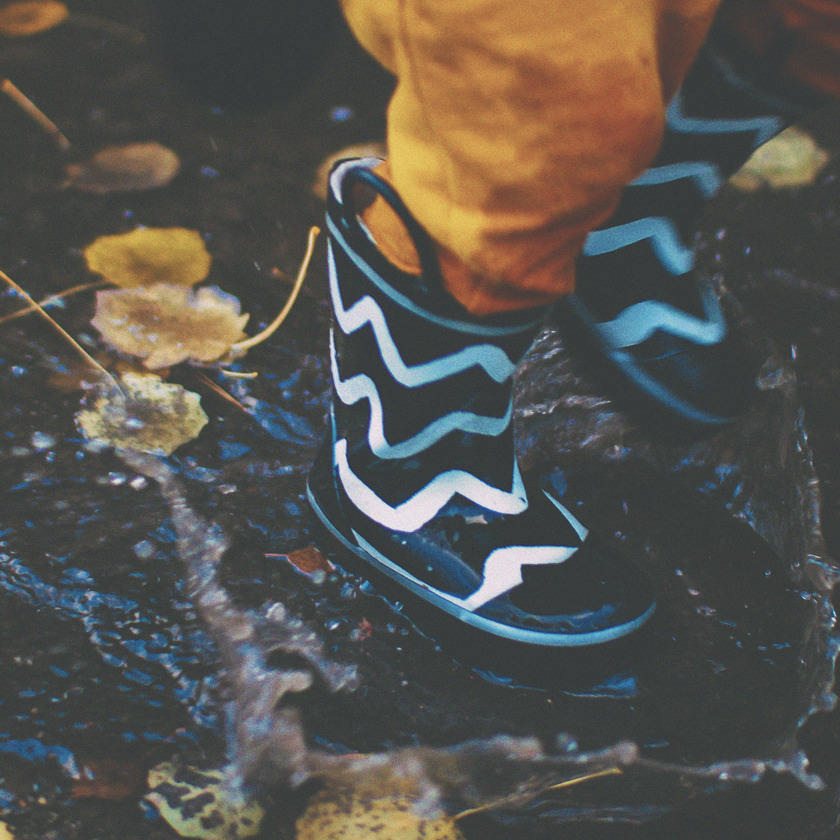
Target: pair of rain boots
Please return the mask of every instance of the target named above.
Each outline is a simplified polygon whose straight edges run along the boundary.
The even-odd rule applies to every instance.
[[[376,159],[341,162],[330,175],[327,215],[329,280],[334,317],[330,343],[333,395],[329,432],[310,474],[307,490],[315,515],[345,548],[354,568],[437,617],[441,627],[470,628],[482,637],[541,649],[577,648],[615,641],[642,627],[655,611],[655,600],[646,578],[613,541],[590,532],[552,489],[523,481],[516,462],[512,423],[512,379],[517,366],[544,322],[546,312],[532,311],[481,319],[473,317],[443,291],[433,244],[391,187],[373,172]],[[704,55],[669,109],[665,143],[655,165],[628,188],[623,202],[610,222],[590,235],[580,262],[578,291],[565,304],[565,317],[635,391],[676,417],[700,427],[716,428],[736,418],[751,388],[751,370],[711,287],[692,273],[691,235],[704,202],[759,144],[780,130],[793,114],[734,81],[726,65]],[[354,194],[361,184],[385,198],[411,233],[421,264],[421,276],[403,274],[383,256],[357,214]]]

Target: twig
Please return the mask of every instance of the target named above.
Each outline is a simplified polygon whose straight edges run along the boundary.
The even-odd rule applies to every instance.
[[[271,324],[254,336],[232,345],[231,352],[235,354],[239,354],[264,341],[276,331],[288,315],[297,298],[304,281],[317,237],[320,233],[320,229],[314,225],[309,232],[307,248],[288,300],[281,311]]]
[[[234,397],[224,389],[212,380],[205,374],[201,372],[197,372],[197,376],[201,383],[207,387],[219,396],[237,407],[250,416],[251,412]]]
[[[35,310],[39,314],[61,334],[92,367],[99,371],[101,375],[108,379],[119,392],[124,393],[114,376],[98,362],[54,319],[18,284],[4,272],[0,269],[0,278],[26,299]]]
[[[245,372],[234,371],[222,368],[218,368],[219,373],[229,378],[236,379],[244,379],[249,380],[258,378],[259,374],[257,371]]]
[[[45,307],[54,301],[56,302],[71,296],[91,289],[104,287],[108,285],[108,281],[102,280],[70,287],[66,290],[49,296],[41,300],[38,305]],[[22,309],[0,317],[0,324],[31,314],[37,311],[37,306],[30,305]]]
[[[520,794],[516,794],[473,808],[462,811],[452,817],[453,820],[459,820],[472,815],[508,805],[523,805],[523,800],[529,801],[541,793],[570,787],[602,777],[614,775],[621,775],[623,771],[618,767],[611,767],[605,769],[569,779],[553,785],[535,793],[529,793],[524,796]]]
[[[8,79],[1,79],[0,84],[0,91],[5,94],[16,104],[48,134],[62,153],[68,152],[71,147],[70,141],[50,119],[23,93]]]
[[[588,781],[603,777],[615,775],[622,775],[623,771],[618,767],[610,767],[605,769],[581,776],[570,779],[550,786],[546,790],[557,790],[573,786]]]

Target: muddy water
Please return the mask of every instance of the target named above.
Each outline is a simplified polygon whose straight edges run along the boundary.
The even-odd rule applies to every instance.
[[[323,254],[289,323],[273,342],[251,352],[240,367],[261,373],[256,380],[230,380],[208,371],[241,405],[224,402],[187,369],[175,377],[200,394],[210,422],[198,440],[181,448],[160,470],[84,444],[72,422],[85,392],[68,388],[77,366],[70,350],[45,326],[31,319],[1,324],[0,545],[0,804],[19,837],[168,836],[139,806],[140,784],[116,801],[76,799],[82,781],[141,777],[145,768],[171,755],[212,767],[234,757],[254,778],[273,782],[291,766],[304,775],[352,772],[353,752],[385,753],[398,771],[410,760],[443,806],[455,811],[525,790],[534,796],[462,823],[467,836],[550,837],[572,822],[577,836],[771,836],[814,837],[832,830],[840,774],[831,676],[836,647],[830,601],[838,534],[837,452],[838,188],[835,166],[812,188],[782,197],[725,195],[708,216],[702,265],[741,298],[765,364],[759,402],[738,429],[707,441],[677,442],[646,433],[570,361],[555,330],[546,331],[522,372],[517,410],[522,463],[576,500],[590,522],[617,534],[645,562],[661,593],[659,614],[643,638],[599,656],[526,662],[438,645],[353,576],[303,574],[281,556],[318,540],[302,499],[305,474],[320,439],[328,386]],[[210,280],[240,297],[254,329],[279,310],[303,248],[306,230],[323,212],[308,188],[321,157],[348,143],[379,136],[388,82],[339,36],[313,82],[285,103],[254,114],[211,108],[173,85],[150,48],[99,30],[68,28],[2,48],[3,72],[31,94],[85,153],[108,143],[155,139],[177,150],[184,171],[168,189],[142,194],[93,197],[56,189],[60,168],[47,142],[10,109],[0,125],[1,267],[38,297],[88,279],[78,252],[97,236],[145,225],[183,225],[201,230],[215,259]],[[55,310],[63,325],[98,352],[89,296]],[[246,670],[277,677],[281,709],[250,702]],[[554,781],[608,766],[622,766],[623,774],[550,794],[536,795]],[[282,684],[290,650],[322,679],[296,693]],[[90,2],[86,10],[144,29],[143,7]],[[197,597],[195,573],[202,570],[225,595],[225,614],[212,615]],[[250,739],[241,733],[272,722],[303,740]],[[231,632],[231,615],[260,654],[243,665]],[[838,120],[826,113],[815,126],[826,134]],[[20,305],[13,294],[2,294],[3,313]],[[243,724],[233,741],[225,721]],[[219,678],[224,665],[236,690]],[[498,734],[518,739],[499,748]]]

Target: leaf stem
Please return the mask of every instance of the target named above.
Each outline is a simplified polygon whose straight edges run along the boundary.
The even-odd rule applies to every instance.
[[[71,144],[68,139],[52,121],[24,94],[9,80],[5,78],[0,81],[0,92],[4,93],[16,104],[48,134],[61,152],[65,153],[70,150]]]
[[[57,321],[51,317],[41,305],[37,302],[18,284],[4,272],[0,269],[0,278],[26,299],[36,312],[40,315],[59,332],[84,359],[103,376],[109,380],[119,392],[123,393],[116,379],[79,344]]]
[[[108,281],[103,280],[78,285],[48,296],[40,301],[39,305],[45,308],[49,304],[53,302],[57,302],[66,298],[84,291],[96,288],[100,288],[108,285]],[[33,305],[27,307],[0,317],[0,324],[25,316],[37,311],[37,306]]]
[[[525,794],[516,794],[459,812],[452,817],[453,820],[459,820],[472,815],[505,806],[519,805],[531,800],[540,794],[552,790],[556,790],[574,786],[588,781],[607,776],[616,775],[621,775],[623,771],[618,767],[610,767],[605,769],[569,779],[559,783],[549,786],[538,792]]]
[[[261,343],[271,336],[280,326],[288,315],[297,298],[302,287],[314,248],[314,244],[321,230],[316,226],[310,228],[308,237],[307,248],[300,267],[291,292],[284,307],[271,324],[254,336],[232,345],[231,352],[235,354],[240,354]]]

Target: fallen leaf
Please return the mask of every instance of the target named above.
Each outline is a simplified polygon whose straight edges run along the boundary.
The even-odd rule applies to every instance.
[[[4,822],[0,822],[0,840],[14,840],[14,836],[11,831],[8,827]]]
[[[219,770],[200,770],[189,767],[176,768],[172,763],[165,763],[152,768],[148,777],[149,792],[144,798],[157,809],[163,819],[181,836],[211,840],[236,840],[258,834],[264,811],[257,802],[245,800],[227,784],[224,773]]]
[[[136,798],[145,789],[146,773],[141,763],[109,759],[84,761],[79,779],[72,781],[71,798],[93,798],[111,801],[119,801]]]
[[[265,555],[268,557],[273,557],[284,558],[299,571],[309,576],[321,572],[328,573],[334,571],[335,567],[315,546],[308,546],[303,548],[294,550],[283,554],[271,555]]]
[[[56,0],[20,0],[0,7],[0,34],[11,37],[23,37],[39,33],[54,27],[65,20],[69,14],[67,6],[63,3]]]
[[[228,352],[233,344],[245,337],[243,328],[249,316],[241,313],[238,298],[212,286],[193,289],[165,284],[156,284],[148,287],[100,291],[96,297],[96,311],[91,323],[111,346],[120,351],[143,359],[146,367],[153,370],[174,365],[187,360],[202,362],[216,361]]]
[[[386,796],[371,799],[359,797],[347,792],[337,792],[328,788],[313,797],[304,813],[296,822],[295,840],[370,840],[373,836],[379,840],[463,840],[463,836],[452,818],[425,819],[412,812],[412,799],[400,796]]]
[[[142,375],[127,373],[119,378],[122,394],[114,388],[101,392],[90,409],[83,409],[76,413],[76,424],[88,439],[98,441],[114,447],[168,455],[183,444],[197,437],[209,419],[200,405],[200,397],[177,384],[164,382],[159,377],[149,374]]]
[[[182,286],[192,286],[205,279],[210,269],[212,259],[198,231],[182,228],[140,228],[127,233],[101,236],[83,250],[89,270],[102,275],[110,282],[121,287],[129,288],[157,283],[164,283]]]
[[[326,200],[329,174],[335,163],[346,158],[359,158],[374,157],[383,159],[387,157],[387,151],[384,142],[370,141],[363,143],[349,145],[329,155],[319,164],[314,181],[311,186],[311,190],[319,199]]]
[[[796,127],[790,127],[757,149],[737,173],[730,178],[730,183],[737,188],[746,191],[753,191],[765,186],[776,189],[806,185],[813,182],[830,157],[829,153],[818,145],[808,133]]]
[[[67,179],[63,186],[72,187],[87,192],[101,194],[154,189],[168,185],[180,170],[180,160],[174,151],[156,142],[149,142],[107,147],[98,152],[90,159],[81,163],[68,164],[65,168]]]

